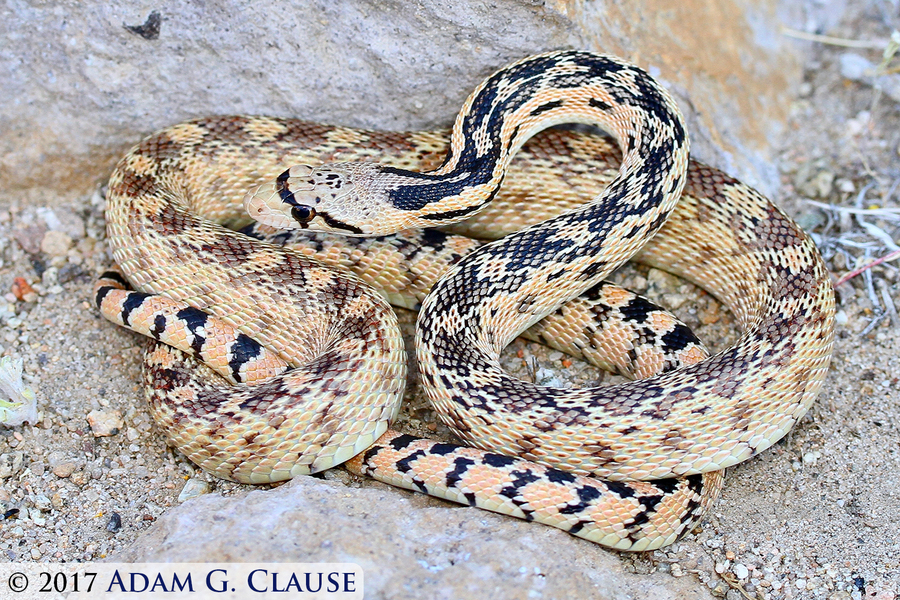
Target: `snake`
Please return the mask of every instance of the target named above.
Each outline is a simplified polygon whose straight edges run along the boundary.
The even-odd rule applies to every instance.
[[[95,301],[104,317],[154,339],[144,358],[143,381],[151,412],[170,443],[202,468],[220,477],[246,483],[275,482],[345,464],[350,471],[413,490],[552,526],[616,550],[644,551],[662,547],[691,531],[722,489],[722,471],[774,445],[805,414],[821,388],[832,355],[835,301],[829,275],[812,241],[789,217],[755,190],[711,167],[690,160],[685,124],[671,96],[642,69],[615,57],[583,51],[560,51],[524,58],[488,77],[465,101],[451,132],[379,132],[321,125],[293,119],[246,116],[211,117],[171,126],[145,139],[122,158],[109,180],[106,211],[108,241],[121,274],[106,274],[95,286]],[[602,281],[628,259],[658,267],[699,285],[732,311],[743,332],[735,345],[708,358],[685,327],[641,299]],[[499,367],[500,350],[527,328],[549,343],[561,328],[573,353],[642,379],[584,390],[546,388],[511,377]],[[420,439],[389,429],[403,395],[407,368],[402,338],[388,300],[403,295],[402,305],[417,307],[416,353],[420,382],[439,417],[465,445]],[[639,330],[661,329],[660,338],[684,358],[659,360],[660,350],[651,348],[648,371],[638,369],[634,339],[626,361],[609,357],[624,345],[620,326],[566,325],[578,301],[598,302],[597,314],[617,312]],[[419,259],[427,242],[450,258],[438,269]],[[573,122],[600,127],[615,140],[580,131],[547,128]],[[447,230],[500,240],[468,243]],[[442,224],[446,230],[408,231]],[[528,196],[528,208],[509,208]],[[353,274],[326,265],[351,266]],[[300,230],[276,233],[273,226]]]

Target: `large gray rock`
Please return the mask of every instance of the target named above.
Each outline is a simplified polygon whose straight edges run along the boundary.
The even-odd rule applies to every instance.
[[[180,0],[165,3],[154,18],[147,4],[87,3],[19,0],[6,3],[0,28],[0,191],[40,186],[60,192],[61,201],[85,193],[107,176],[117,158],[143,135],[180,120],[209,114],[252,113],[299,117],[345,125],[399,130],[449,125],[467,93],[489,72],[525,55],[556,48],[580,47],[623,55],[650,69],[672,88],[688,116],[696,155],[771,191],[777,181],[767,160],[786,117],[791,91],[800,79],[797,47],[778,33],[783,21],[799,21],[804,15],[794,2],[760,4],[749,0],[722,3],[671,3],[658,0],[593,2],[458,1],[424,0],[414,3],[386,0],[328,2],[234,1],[203,3]]]
[[[194,499],[165,514],[136,544],[108,560],[136,562],[350,562],[360,565],[365,573],[365,598],[448,598],[521,598],[614,599],[637,598],[701,600],[714,597],[691,577],[675,578],[668,574],[636,575],[627,571],[615,554],[546,526],[521,522],[468,507],[457,507],[394,489],[352,488],[338,482],[302,477],[274,490],[254,491],[231,499],[212,494]]]

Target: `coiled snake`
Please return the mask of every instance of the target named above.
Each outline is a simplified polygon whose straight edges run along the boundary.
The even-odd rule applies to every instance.
[[[380,134],[263,117],[220,117],[189,122],[158,132],[131,150],[112,175],[107,196],[108,235],[115,259],[136,292],[125,292],[114,274],[97,283],[97,302],[105,317],[160,340],[145,357],[144,378],[151,410],[169,440],[194,462],[221,477],[248,482],[276,481],[342,464],[390,483],[547,524],[619,550],[660,548],[690,529],[721,488],[721,471],[773,445],[803,416],[818,392],[830,361],[834,323],[833,289],[817,251],[801,229],[761,195],[714,169],[688,161],[688,143],[682,120],[670,97],[644,71],[616,58],[567,50],[527,58],[492,75],[465,102],[448,143],[442,133]],[[649,325],[647,305],[598,282],[637,252],[637,260],[683,276],[716,296],[734,313],[744,332],[735,346],[701,362],[626,384],[583,390],[548,389],[517,380],[499,369],[498,354],[516,335],[548,314],[565,323],[567,302],[585,292],[631,308],[630,320]],[[403,393],[406,365],[402,341],[388,303],[356,276],[329,269],[307,256],[352,266],[359,276],[382,286],[384,295],[410,305],[422,301],[415,344],[422,383],[441,418],[470,448],[422,440],[387,430]],[[491,218],[529,227],[481,248],[444,233],[411,233],[373,239],[275,235],[259,227],[244,235],[223,227],[244,225],[240,203],[252,185],[259,186],[245,199],[250,215],[276,225],[371,235],[454,222],[481,211],[467,227],[482,237]],[[562,344],[588,359],[622,366],[609,355],[623,340],[577,324]],[[585,122],[611,131],[621,146],[621,156],[605,138],[566,131],[546,131],[511,159],[530,136],[552,124]],[[522,174],[547,179],[545,193],[555,197],[510,215],[507,202],[532,185]],[[670,318],[658,317],[670,345],[690,363],[697,358],[691,339]],[[419,242],[435,242],[448,262],[470,253],[435,284],[441,269],[421,260]],[[622,163],[610,180],[609,162]],[[551,338],[555,324],[537,335]]]

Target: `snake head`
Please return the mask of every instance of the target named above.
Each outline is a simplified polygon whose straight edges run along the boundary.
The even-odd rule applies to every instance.
[[[301,229],[359,236],[385,235],[403,229],[384,222],[385,213],[398,212],[389,203],[384,188],[381,164],[370,162],[326,163],[320,166],[298,165],[286,170],[272,182],[266,183],[249,192],[244,199],[244,207],[252,218],[264,224],[283,229]]]

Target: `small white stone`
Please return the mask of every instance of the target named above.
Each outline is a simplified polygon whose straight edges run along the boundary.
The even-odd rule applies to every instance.
[[[178,497],[178,502],[183,502],[189,499],[208,493],[209,489],[208,483],[202,480],[194,478],[190,478],[185,484]]]
[[[855,184],[850,180],[842,178],[838,180],[837,184],[840,191],[846,193],[852,193],[856,191]]]
[[[740,563],[738,563],[733,566],[732,570],[734,574],[737,578],[741,580],[746,579],[749,575],[749,571],[747,567]]]
[[[94,437],[107,437],[116,435],[120,432],[124,425],[121,412],[119,411],[95,411],[90,412],[87,417],[88,422],[91,428]]]
[[[65,256],[67,252],[73,243],[71,237],[62,231],[51,230],[46,232],[41,242],[41,250],[51,256]]]

